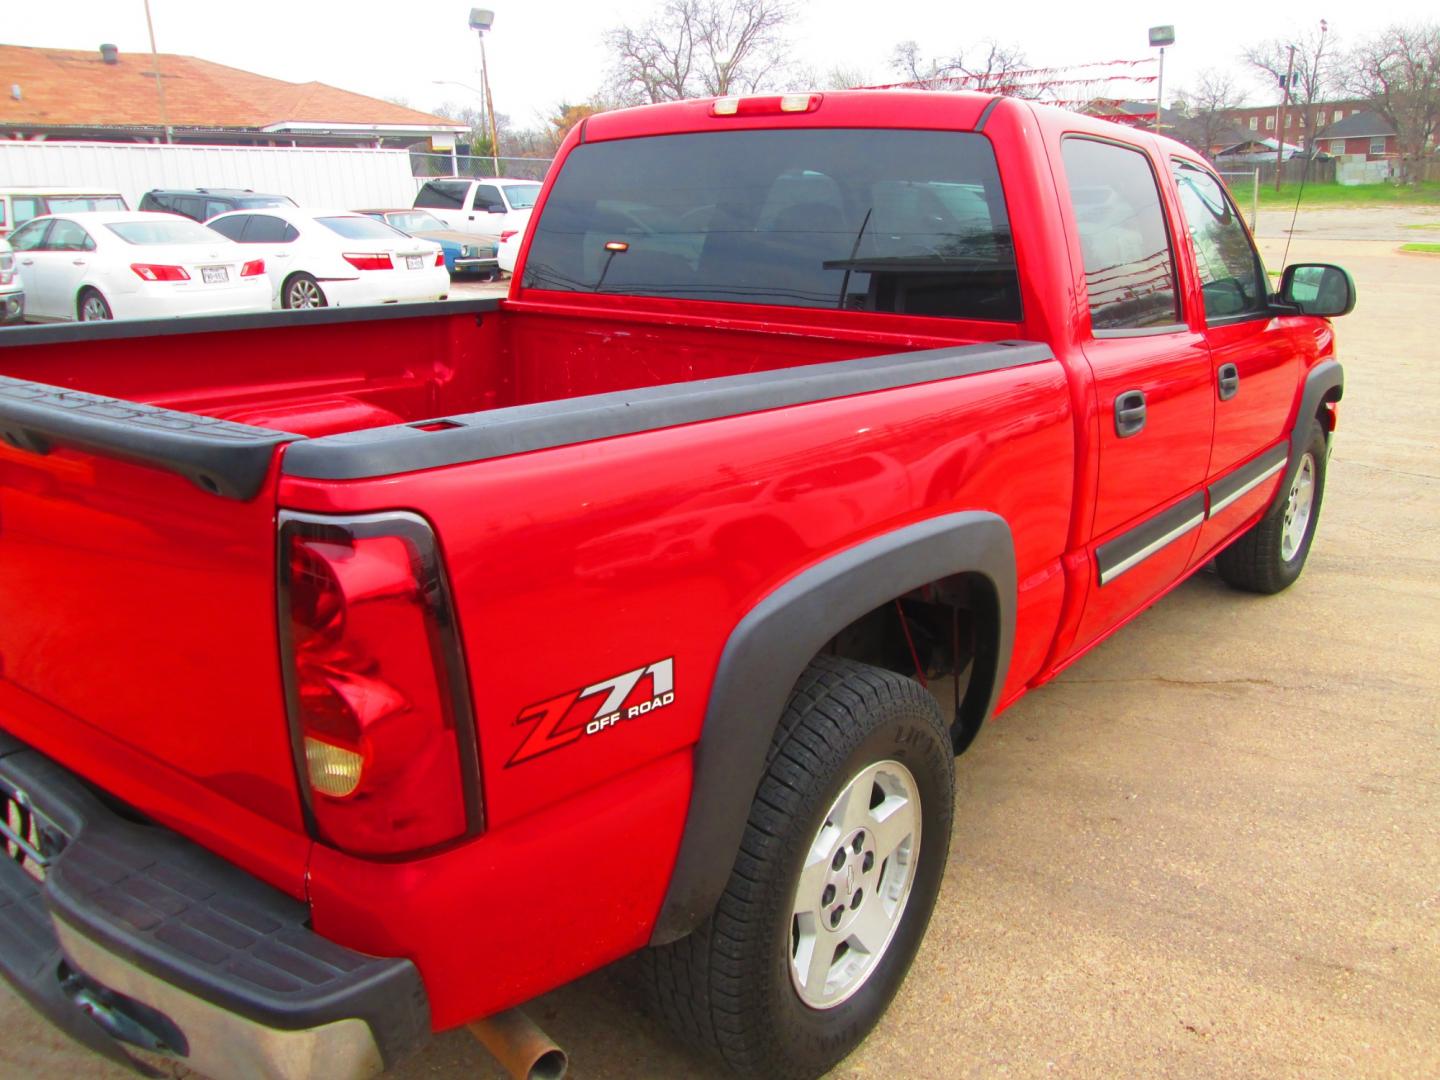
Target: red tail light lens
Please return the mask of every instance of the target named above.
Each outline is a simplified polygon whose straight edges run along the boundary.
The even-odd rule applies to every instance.
[[[265,265],[263,260],[252,260],[243,264],[240,271],[241,278],[247,277],[258,276],[265,274]]]
[[[159,281],[180,281],[189,280],[189,275],[185,269],[180,266],[156,264],[132,264],[131,269],[144,280],[152,282]]]
[[[287,691],[298,771],[315,831],[320,839],[355,855],[391,856],[425,851],[477,832],[481,826],[478,770],[473,721],[448,589],[430,527],[414,514],[387,514],[348,519],[287,515],[281,527],[281,629],[285,647]]]
[[[504,230],[500,233],[499,238],[500,242],[504,242],[517,235],[518,230]]]
[[[361,253],[345,253],[341,257],[358,270],[389,270],[393,268],[391,257],[387,254]]]
[[[443,249],[436,252],[434,265],[437,267],[443,267],[445,264]]]

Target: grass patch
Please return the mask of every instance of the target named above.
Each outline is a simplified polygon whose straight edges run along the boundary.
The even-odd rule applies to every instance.
[[[1305,207],[1348,207],[1417,205],[1440,206],[1440,182],[1431,182],[1416,186],[1389,184],[1346,186],[1333,183],[1307,183],[1303,191],[1300,206]],[[1277,193],[1272,185],[1262,185],[1260,192],[1260,206],[1269,209],[1295,206],[1299,184],[1287,184]],[[1235,190],[1236,199],[1247,206],[1250,195],[1248,182],[1239,181],[1239,188]]]
[[[1440,223],[1418,223],[1414,224],[1407,224],[1403,228],[1414,230],[1440,230]]]
[[[1408,252],[1435,254],[1440,254],[1440,243],[1407,243],[1402,245],[1401,250]]]

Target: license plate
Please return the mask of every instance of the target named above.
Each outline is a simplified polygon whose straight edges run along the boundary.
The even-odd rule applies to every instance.
[[[423,268],[424,262],[424,257],[417,255],[406,255],[406,264],[408,269],[419,269]]]
[[[215,284],[228,282],[228,269],[225,267],[202,267],[202,278],[204,283],[209,284]]]

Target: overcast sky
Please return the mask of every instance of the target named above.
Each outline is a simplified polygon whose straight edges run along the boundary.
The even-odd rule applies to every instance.
[[[930,55],[989,38],[1022,46],[1033,64],[1048,66],[1146,56],[1146,27],[1174,23],[1178,42],[1166,55],[1166,99],[1207,67],[1233,65],[1246,43],[1293,32],[1300,17],[1292,7],[1247,0],[1207,0],[1203,3],[1115,0],[1088,8],[1074,3],[1019,2],[996,5],[918,0],[817,0],[801,7],[792,29],[795,63],[819,72],[839,67],[881,82],[896,78],[887,63],[896,43],[913,38]],[[448,101],[475,104],[475,95],[460,87],[434,85],[438,78],[479,86],[477,37],[466,28],[469,4],[440,0],[246,0],[231,5],[207,0],[151,0],[158,47],[296,82],[315,80],[374,96],[400,98],[428,112]],[[606,63],[601,34],[618,23],[638,23],[658,4],[653,0],[617,0],[602,4],[572,0],[487,0],[497,15],[486,45],[496,109],[519,127],[535,126],[558,101],[585,101],[601,86]],[[124,53],[149,50],[142,0],[52,0],[47,4],[14,0],[6,5],[4,39],[12,44],[84,49],[113,41]],[[1434,0],[1375,1],[1309,4],[1308,22],[1328,18],[1331,35],[1342,44],[1362,38],[1391,22],[1434,18]],[[1273,100],[1273,94],[1254,82],[1251,100]]]

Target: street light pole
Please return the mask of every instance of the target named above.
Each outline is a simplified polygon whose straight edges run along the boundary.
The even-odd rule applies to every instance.
[[[1290,88],[1293,75],[1295,47],[1293,43],[1289,48],[1289,56],[1286,75],[1282,85],[1282,101],[1277,107],[1276,125],[1277,129],[1277,150],[1275,188],[1277,194],[1281,189],[1282,173],[1284,157],[1285,138],[1283,122],[1285,117],[1285,109],[1289,102]]]
[[[498,150],[498,129],[488,77],[488,67],[485,49],[485,32],[493,27],[494,11],[475,8],[470,11],[469,26],[479,35],[482,66],[482,85],[484,89],[484,101],[489,120],[492,154],[492,165],[495,177],[499,177]]]
[[[1149,28],[1148,35],[1150,46],[1159,48],[1159,59],[1155,121],[1153,126],[1156,133],[1161,132],[1162,122],[1165,47],[1174,44],[1175,38],[1174,25],[1158,26]]]
[[[144,0],[144,9],[147,22],[147,27],[152,54],[152,73],[155,79],[158,98],[160,118],[167,144],[173,143],[172,126],[168,123],[163,76],[161,72],[150,9],[149,0]]]

